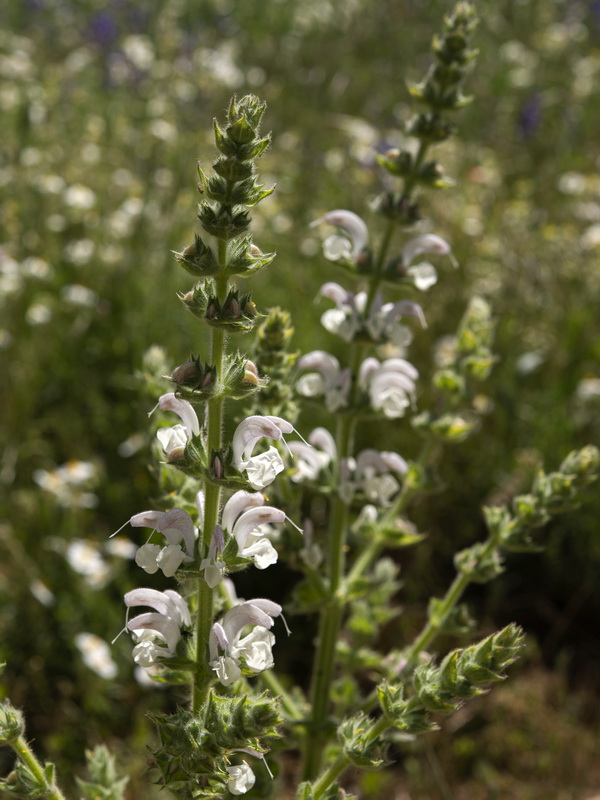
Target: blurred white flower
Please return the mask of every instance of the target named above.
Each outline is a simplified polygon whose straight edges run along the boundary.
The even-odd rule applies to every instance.
[[[330,261],[355,261],[365,248],[368,242],[368,230],[364,221],[356,213],[342,209],[336,209],[311,223],[313,226],[325,222],[338,228],[344,235],[334,234],[326,239],[323,244],[324,255]]]
[[[44,303],[38,302],[30,306],[27,310],[25,316],[26,321],[32,326],[43,325],[51,321],[53,315],[50,307]]]
[[[91,239],[87,238],[76,240],[72,240],[66,245],[63,251],[65,259],[77,266],[82,266],[89,262],[95,251],[95,244]]]
[[[151,40],[148,36],[137,34],[126,36],[122,44],[123,51],[129,60],[137,69],[144,70],[148,70],[154,61],[155,55]]]
[[[48,263],[43,259],[35,256],[31,256],[24,259],[21,263],[21,273],[25,276],[35,278],[41,280],[47,279],[52,276],[52,269]]]
[[[40,579],[33,579],[29,586],[30,590],[35,598],[43,605],[47,607],[51,607],[55,601],[54,595],[46,585]]]
[[[101,556],[96,543],[88,540],[74,539],[67,543],[65,554],[67,560],[72,569],[83,576],[90,587],[96,590],[103,588],[109,580],[110,574],[110,570],[108,565]]]
[[[75,637],[75,643],[82,655],[84,664],[101,677],[108,680],[114,679],[117,674],[117,666],[111,656],[111,652],[108,644],[102,639],[96,635],[91,633],[82,632]]]
[[[592,401],[600,398],[600,378],[596,377],[584,377],[577,385],[576,390],[576,394],[579,399],[583,401]]]
[[[71,304],[86,307],[93,307],[97,305],[98,301],[98,295],[92,290],[80,284],[71,284],[63,287],[61,291],[61,296],[64,301]]]
[[[327,410],[333,413],[346,406],[352,378],[349,368],[341,369],[338,359],[325,351],[317,350],[306,354],[298,360],[298,369],[309,370],[308,374],[300,377],[296,383],[296,389],[298,393],[306,397],[314,397],[323,396]]]
[[[90,462],[72,460],[51,471],[40,469],[33,471],[33,480],[44,490],[54,494],[60,504],[66,507],[94,508],[98,502],[97,496],[91,492],[85,490],[90,488],[96,483],[98,476],[96,467]]]
[[[78,183],[70,186],[64,191],[63,196],[66,204],[70,207],[83,210],[87,210],[93,208],[96,203],[96,196],[92,189],[82,184]]]
[[[413,365],[404,359],[398,358],[390,358],[381,363],[376,358],[367,358],[361,365],[359,372],[359,384],[365,388],[369,393],[372,408],[377,411],[381,411],[388,419],[401,418],[414,400],[415,390],[415,381],[418,377],[418,372]]]

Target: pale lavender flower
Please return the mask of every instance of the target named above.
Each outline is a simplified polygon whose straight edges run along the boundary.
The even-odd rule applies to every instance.
[[[241,472],[245,471],[250,485],[255,489],[259,490],[270,484],[284,468],[283,462],[276,448],[271,446],[268,451],[255,456],[251,455],[258,440],[265,437],[277,440],[282,439],[284,434],[293,432],[294,428],[290,423],[280,417],[255,415],[247,418],[239,424],[234,434],[232,444],[234,468]]]
[[[301,483],[305,480],[315,480],[321,471],[326,468],[336,457],[337,450],[334,438],[325,428],[315,428],[308,437],[308,442],[291,442],[288,447],[293,454],[295,471],[291,476],[291,480],[297,483]]]
[[[209,642],[210,664],[223,685],[230,685],[240,677],[242,664],[252,672],[258,673],[273,666],[272,647],[276,638],[268,631],[274,625],[274,618],[281,614],[282,608],[278,604],[266,599],[256,599],[240,603],[228,611],[220,622],[213,623]],[[254,626],[250,633],[242,637],[242,632],[248,626]]]
[[[166,512],[154,511],[147,511],[134,515],[130,520],[130,524],[134,527],[149,527],[163,534],[167,542],[167,546],[163,547],[147,543],[138,549],[135,560],[138,565],[151,575],[160,568],[167,577],[173,577],[183,562],[191,562],[194,556],[195,528],[191,517],[185,510],[173,509]],[[184,549],[180,546],[183,541]]]
[[[388,359],[381,364],[376,358],[367,358],[362,364],[359,371],[359,383],[368,390],[372,408],[377,411],[382,411],[386,417],[392,419],[404,416],[406,410],[414,400],[415,388],[415,381],[418,377],[418,371],[406,359],[396,358]]]
[[[312,223],[313,226],[324,222],[335,226],[342,231],[344,235],[334,234],[326,239],[323,246],[325,256],[328,260],[337,261],[355,261],[365,248],[368,242],[368,230],[364,221],[353,212],[341,209],[335,209]]]
[[[422,291],[426,291],[437,282],[437,272],[434,266],[428,262],[422,262],[412,266],[413,259],[424,253],[440,254],[449,256],[454,266],[458,266],[451,253],[450,247],[444,239],[434,234],[425,234],[409,240],[405,245],[402,251],[402,264],[408,275],[412,277],[415,286]]]
[[[320,294],[336,302],[336,308],[325,311],[321,318],[322,325],[330,332],[340,336],[345,341],[350,342],[362,331],[366,332],[375,343],[389,341],[400,347],[408,345],[412,339],[412,332],[405,326],[398,321],[404,316],[414,316],[418,318],[422,326],[427,327],[421,306],[409,300],[383,304],[381,293],[376,294],[367,315],[366,313],[367,293],[363,291],[354,295],[335,283],[327,283],[321,289]]]
[[[157,431],[157,437],[164,451],[168,461],[176,461],[182,459],[188,441],[194,436],[198,436],[200,432],[200,425],[195,411],[192,405],[187,401],[176,397],[175,393],[169,393],[159,397],[158,406],[161,410],[173,411],[180,417],[183,423],[170,427],[162,428]]]
[[[306,397],[312,397],[323,396],[327,410],[333,413],[346,406],[351,383],[351,371],[347,368],[341,370],[338,359],[325,351],[317,350],[306,354],[298,360],[298,368],[311,371],[299,379],[296,384],[297,392]]]
[[[148,667],[155,663],[157,659],[174,655],[181,633],[181,627],[191,627],[191,616],[185,600],[176,592],[170,589],[163,592],[147,588],[139,588],[126,593],[124,598],[127,608],[138,606],[147,606],[154,609],[154,612],[141,614],[127,622],[127,629],[131,631],[137,643],[133,651],[134,660],[139,666]]]
[[[401,486],[391,473],[406,474],[408,466],[405,460],[397,453],[385,451],[380,452],[373,449],[365,449],[357,455],[354,476],[356,484],[363,492],[369,501],[385,505]]]
[[[228,501],[224,508],[222,520],[224,528],[234,536],[238,547],[238,555],[245,558],[251,558],[258,569],[264,569],[277,561],[278,557],[277,552],[269,540],[264,534],[264,526],[270,524],[280,524],[286,520],[285,512],[270,506],[264,506],[264,497],[259,493],[252,493],[241,491],[234,494]]]

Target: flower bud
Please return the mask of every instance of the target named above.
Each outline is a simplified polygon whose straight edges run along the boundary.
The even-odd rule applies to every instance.
[[[11,705],[9,701],[4,701],[0,706],[0,745],[7,744],[14,744],[20,737],[24,736],[25,730],[25,726],[22,713]]]

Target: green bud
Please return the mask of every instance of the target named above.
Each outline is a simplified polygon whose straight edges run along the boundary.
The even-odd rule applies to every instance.
[[[421,166],[416,176],[419,183],[426,185],[432,188],[449,188],[455,185],[455,181],[447,176],[442,166],[436,161],[432,161],[426,163]]]
[[[263,268],[269,265],[275,257],[275,253],[262,253],[259,248],[254,245],[249,237],[244,237],[240,242],[236,242],[231,244],[227,265],[226,274],[229,276],[237,275],[241,277],[250,277]]]
[[[444,141],[450,137],[455,130],[455,126],[445,120],[437,113],[428,113],[424,112],[415,116],[408,126],[408,134],[431,143],[438,143]]]
[[[426,709],[431,712],[440,713],[449,713],[455,710],[458,705],[451,694],[443,689],[440,679],[440,670],[432,665],[424,665],[416,668],[413,677],[413,684],[415,691],[417,701]]]
[[[173,251],[178,263],[191,274],[195,277],[207,277],[216,274],[219,270],[219,265],[210,247],[207,247],[199,236],[195,234],[195,240],[193,244],[189,245],[180,252]]]
[[[584,479],[585,483],[596,480],[600,466],[600,453],[599,448],[589,445],[580,450],[573,451],[566,457],[560,466],[559,471],[569,475],[574,475],[579,479]]]
[[[213,205],[207,200],[199,204],[198,218],[205,231],[219,239],[228,241],[242,235],[248,230],[250,223],[249,213],[243,208],[238,208],[229,206]]]
[[[476,544],[457,553],[454,557],[454,563],[457,570],[466,576],[472,581],[478,583],[485,583],[496,577],[504,571],[504,567],[500,553],[497,548],[489,551],[485,543],[477,543]]]
[[[439,370],[435,373],[432,380],[434,385],[437,390],[445,394],[456,397],[460,397],[464,396],[466,388],[465,381],[463,377],[453,370],[448,369]]]
[[[5,744],[12,745],[25,734],[25,725],[23,715],[18,709],[14,708],[9,701],[3,701],[0,705],[0,745]]]
[[[339,739],[345,754],[351,763],[355,766],[363,768],[376,768],[381,766],[385,763],[384,748],[383,744],[380,740],[369,741],[369,734],[371,726],[371,722],[368,716],[360,712],[355,715],[342,721],[337,730]]]
[[[475,629],[476,623],[465,604],[461,604],[454,606],[448,613],[445,608],[445,603],[443,599],[435,598],[431,598],[428,608],[428,618],[431,625],[439,631],[451,635],[464,635],[470,633]]]
[[[384,155],[377,155],[377,161],[389,174],[399,177],[406,177],[412,174],[413,168],[413,155],[408,151],[401,151],[397,149],[391,149]]]
[[[244,180],[253,176],[254,172],[254,167],[251,162],[241,161],[233,157],[221,157],[213,164],[213,168],[218,175],[230,182],[235,182]]]

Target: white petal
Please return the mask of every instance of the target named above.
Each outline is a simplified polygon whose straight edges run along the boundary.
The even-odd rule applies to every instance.
[[[245,793],[251,789],[255,782],[255,776],[248,764],[244,762],[242,765],[230,767],[226,768],[229,778],[227,785],[228,790],[235,795],[240,795]]]
[[[415,287],[421,291],[426,291],[437,283],[437,272],[434,266],[427,262],[424,262],[408,269],[408,273],[412,276]]]
[[[157,564],[166,577],[173,577],[177,570],[186,559],[187,558],[180,545],[168,545],[161,550],[157,560]]]
[[[230,685],[239,679],[241,675],[241,670],[236,660],[227,656],[222,656],[217,659],[218,660],[212,661],[210,665],[215,672],[220,682],[225,686]],[[240,794],[244,792],[231,792]]]
[[[149,574],[153,574],[157,572],[159,567],[158,566],[157,560],[161,550],[160,545],[146,544],[137,549],[135,560],[136,564],[143,569]]]
[[[254,446],[259,439],[265,437],[277,440],[281,438],[282,434],[282,429],[273,421],[280,418],[271,418],[259,415],[255,415],[247,418],[240,423],[234,433],[232,444],[233,456],[233,463],[235,468],[240,469],[239,465],[243,459],[247,459],[251,454]]]
[[[265,500],[264,496],[259,492],[254,492],[238,491],[231,496],[225,505],[222,516],[222,527],[230,533],[238,517],[245,511],[252,508],[264,505]]]
[[[277,562],[278,558],[278,552],[267,538],[261,538],[244,547],[238,554],[243,557],[252,559],[257,569],[264,570],[269,566]]]
[[[285,521],[286,516],[284,511],[268,506],[263,506],[249,509],[243,513],[241,515],[233,526],[232,533],[235,538],[240,550],[244,549],[247,537],[262,524],[269,523],[279,524]]]
[[[336,226],[342,230],[350,237],[352,244],[352,257],[355,259],[362,251],[365,247],[368,241],[368,229],[364,221],[356,214],[348,210],[340,209],[336,209],[326,214],[313,224],[323,221]]]
[[[247,461],[242,463],[240,466],[246,473],[248,481],[252,487],[257,490],[263,489],[274,481],[277,475],[284,470],[285,466],[276,448],[271,446],[268,451],[252,457]]]
[[[403,264],[407,266],[412,263],[413,259],[417,256],[423,253],[436,253],[446,255],[450,254],[450,247],[446,241],[437,235],[431,234],[427,234],[412,239],[407,242],[402,251]]]
[[[198,436],[200,432],[199,422],[195,411],[192,405],[187,401],[177,397],[173,392],[160,396],[158,404],[161,410],[170,410],[177,414],[181,419],[188,433],[189,437],[194,436]]]

